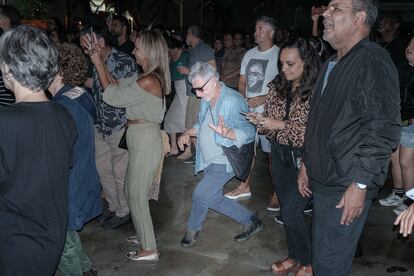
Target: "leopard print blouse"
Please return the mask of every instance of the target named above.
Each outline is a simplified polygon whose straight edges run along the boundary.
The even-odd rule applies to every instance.
[[[309,105],[310,97],[304,102],[298,95],[294,95],[290,105],[289,116],[287,120],[284,120],[286,113],[286,98],[277,93],[274,83],[268,84],[269,90],[265,103],[265,111],[263,115],[267,117],[282,120],[286,123],[284,129],[278,130],[270,130],[259,128],[259,131],[265,134],[272,141],[285,145],[289,145],[289,141],[291,142],[294,148],[301,148],[303,145],[310,104]]]

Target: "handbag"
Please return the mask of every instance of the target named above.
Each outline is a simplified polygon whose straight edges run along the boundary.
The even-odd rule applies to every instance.
[[[232,168],[236,178],[242,181],[246,181],[249,175],[254,155],[255,141],[250,142],[252,143],[244,144],[239,148],[234,145],[229,147],[222,146],[222,149],[228,160]]]
[[[128,128],[128,126],[126,126],[123,134],[118,145],[119,148],[123,149],[128,150],[126,135]]]

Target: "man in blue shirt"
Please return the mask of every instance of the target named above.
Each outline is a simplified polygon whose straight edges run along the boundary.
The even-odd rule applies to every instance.
[[[183,133],[178,142],[179,147],[182,151],[185,145],[190,146],[190,137],[197,137],[195,173],[204,170],[204,176],[193,192],[193,200],[191,212],[185,235],[181,242],[183,247],[191,247],[199,240],[202,224],[207,215],[208,208],[233,219],[244,226],[243,231],[233,239],[237,241],[243,241],[248,239],[263,228],[263,224],[256,215],[237,202],[228,198],[223,195],[223,187],[234,175],[233,169],[223,151],[222,146],[227,147],[235,146],[238,148],[253,141],[255,137],[255,127],[248,122],[240,112],[248,112],[247,104],[244,98],[236,91],[226,87],[224,83],[220,82],[218,74],[214,67],[210,64],[197,62],[191,69],[189,76],[194,92],[201,98],[200,110],[197,123]]]

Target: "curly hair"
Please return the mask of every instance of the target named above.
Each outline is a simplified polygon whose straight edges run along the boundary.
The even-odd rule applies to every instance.
[[[280,50],[280,54],[285,49],[297,49],[299,53],[300,58],[304,63],[303,73],[301,78],[300,85],[295,91],[291,92],[292,86],[292,82],[287,80],[282,70],[280,61],[280,59],[278,63],[279,69],[279,73],[276,77],[272,82],[275,87],[276,91],[284,97],[292,97],[292,94],[300,93],[299,94],[303,101],[306,101],[311,94],[320,68],[320,59],[315,49],[309,42],[309,41],[303,38],[291,38],[283,44]]]
[[[77,86],[83,86],[87,78],[87,71],[86,57],[80,48],[73,44],[67,43],[63,43],[61,44],[57,44],[58,54],[58,61],[60,73],[63,77],[63,83],[72,85]]]

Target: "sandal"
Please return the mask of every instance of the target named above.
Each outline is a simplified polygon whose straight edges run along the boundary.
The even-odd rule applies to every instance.
[[[132,245],[140,245],[141,243],[141,241],[140,241],[138,236],[137,235],[133,235],[131,236],[126,239],[126,243]]]
[[[251,192],[242,192],[239,185],[237,188],[225,194],[225,195],[227,198],[235,200],[240,199],[247,199],[251,197]]]
[[[293,260],[287,257],[286,258],[280,261],[273,263],[270,269],[270,271],[273,275],[280,276],[286,276],[290,274],[288,273],[295,273],[297,272],[299,268],[299,264],[298,264]]]
[[[312,267],[311,265],[307,266],[300,266],[298,270],[295,274],[295,276],[313,276],[313,272]]]
[[[131,251],[126,253],[126,257],[130,260],[139,262],[150,263],[158,262],[160,253],[159,255],[158,251],[153,251],[155,252],[145,255],[141,255],[139,254],[143,251]]]

